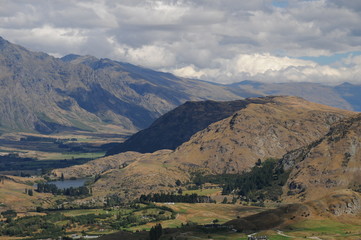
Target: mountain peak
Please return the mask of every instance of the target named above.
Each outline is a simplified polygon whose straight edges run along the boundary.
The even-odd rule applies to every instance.
[[[82,56],[75,54],[69,54],[67,55],[66,55],[61,58],[60,59],[65,62],[70,62],[74,60],[79,58],[80,57]]]
[[[0,36],[0,47],[1,49],[5,47],[5,46],[9,44],[9,42]]]

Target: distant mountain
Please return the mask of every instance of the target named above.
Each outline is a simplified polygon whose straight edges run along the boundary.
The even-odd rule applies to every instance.
[[[295,83],[265,83],[248,80],[228,85],[229,89],[235,94],[239,94],[245,97],[276,95],[285,95],[301,97],[309,101],[344,109],[356,111],[361,111],[361,85],[346,83],[336,86],[330,86],[317,83],[309,83],[305,82]]]
[[[0,38],[0,131],[19,131],[49,133],[69,130],[73,131],[77,130],[99,132],[133,133],[148,126],[161,115],[187,101],[212,99],[217,100],[230,100],[239,98],[239,96],[230,92],[226,87],[206,82],[181,78],[168,73],[164,73],[106,59],[99,59],[89,56],[69,55],[60,59],[52,57],[44,53],[33,52]]]
[[[57,169],[53,171],[53,175],[58,177],[62,175],[66,178],[77,177],[85,177],[100,174],[100,179],[92,185],[93,193],[98,192],[97,196],[111,193],[116,190],[122,198],[131,199],[142,194],[161,190],[172,191],[177,180],[184,182],[190,181],[195,173],[210,174],[239,173],[249,170],[259,159],[263,161],[269,158],[281,158],[286,153],[308,145],[323,137],[335,123],[356,113],[327,106],[309,102],[297,97],[267,97],[261,98],[248,99],[248,104],[230,116],[211,124],[204,129],[194,134],[190,139],[175,150],[162,150],[151,153],[142,154],[134,152],[127,152],[95,160],[86,164],[63,169]],[[192,104],[197,108],[203,104]],[[192,112],[188,108],[187,113]],[[201,110],[199,114],[205,114]]]
[[[59,59],[48,55],[44,53],[32,52],[20,46],[11,43],[0,37],[0,132],[13,132],[20,131],[29,132],[50,133],[66,131],[85,131],[103,133],[116,133],[129,135],[150,126],[155,119],[187,101],[198,101],[209,100],[226,101],[249,97],[272,95],[291,95],[300,96],[312,101],[349,110],[361,110],[360,90],[361,86],[353,85],[346,83],[336,87],[325,86],[320,84],[303,83],[268,84],[249,81],[228,85],[216,84],[198,80],[179,78],[169,73],[159,72],[126,63],[119,62],[108,59],[100,59],[90,56],[82,56],[71,54]]]
[[[111,155],[128,151],[134,151],[142,153],[153,152],[162,149],[171,149],[173,150],[185,142],[189,140],[192,135],[201,130],[202,130],[212,123],[223,119],[244,108],[251,103],[259,102],[261,100],[255,99],[245,99],[247,100],[242,100],[222,102],[210,101],[188,102],[163,115],[159,118],[149,127],[135,134],[123,143],[121,143],[108,151],[107,155]]]
[[[361,112],[361,85],[357,85],[348,83],[344,83],[335,87],[334,88],[336,92],[352,106],[353,110],[356,111]]]

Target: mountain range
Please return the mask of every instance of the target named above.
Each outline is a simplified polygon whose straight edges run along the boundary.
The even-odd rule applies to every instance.
[[[5,131],[18,131],[48,133],[67,131],[113,132],[126,134],[133,133],[148,126],[159,116],[188,100],[203,100],[207,99],[222,100],[227,100],[239,98],[236,94],[231,93],[226,87],[202,81],[180,78],[168,73],[164,73],[106,59],[98,59],[88,56],[69,55],[62,58],[55,58],[44,53],[33,52],[0,38],[0,130]]]
[[[132,134],[151,125],[155,119],[187,101],[213,100],[226,101],[251,97],[271,95],[293,95],[302,97],[308,100],[340,108],[357,111],[361,111],[360,85],[346,83],[336,86],[329,86],[313,83],[264,83],[248,81],[226,85],[191,79],[181,78],[174,75],[108,59],[100,59],[90,56],[82,56],[71,54],[61,58],[56,58],[44,53],[30,51],[20,46],[11,43],[0,37],[0,132],[35,132],[47,134],[68,131],[82,131],[106,133]],[[175,144],[167,148],[175,148]]]
[[[191,182],[195,175],[199,174],[204,175],[239,174],[249,171],[259,161],[263,162],[270,158],[279,159],[285,158],[289,161],[279,160],[285,170],[291,172],[284,188],[283,199],[292,199],[306,192],[300,183],[306,183],[305,179],[297,181],[298,171],[306,171],[302,176],[309,180],[307,173],[309,165],[298,168],[312,155],[302,148],[310,149],[314,147],[324,138],[340,128],[345,131],[342,136],[345,136],[348,128],[335,127],[346,123],[358,115],[355,112],[339,109],[307,101],[297,97],[264,97],[248,99],[240,109],[229,116],[212,124],[192,135],[190,139],[182,144],[174,150],[161,150],[151,153],[126,152],[98,159],[85,164],[63,169],[56,169],[51,174],[56,177],[64,176],[65,178],[99,176],[96,182],[92,184],[93,196],[102,197],[115,192],[123,199],[133,199],[141,194],[163,191],[174,191],[177,180],[184,183]],[[336,171],[348,171],[355,172],[355,179],[357,179],[358,159],[355,164],[350,160],[348,165]],[[360,180],[350,180],[350,184],[339,185],[335,179],[330,182],[336,185],[335,190],[349,187],[351,183],[358,187]],[[316,177],[321,177],[323,181],[327,182],[330,175],[323,172],[323,168],[317,165]],[[299,156],[302,152],[302,160],[284,157],[293,152],[297,152],[291,156]],[[335,158],[335,168],[344,161],[343,154],[341,159]],[[301,197],[296,201],[313,200],[312,193],[309,197]],[[325,190],[322,194],[330,193],[331,189]],[[155,133],[144,129],[144,133]],[[338,151],[342,152],[344,148],[340,147]],[[312,184],[307,191],[312,191]],[[316,157],[321,155],[317,150]],[[300,190],[293,194],[292,190]],[[192,108],[186,108],[190,113]],[[167,119],[174,119],[170,115]],[[167,114],[178,113],[173,111]],[[339,176],[339,181],[344,183]],[[188,118],[183,118],[186,122]],[[327,166],[332,166],[329,162]]]

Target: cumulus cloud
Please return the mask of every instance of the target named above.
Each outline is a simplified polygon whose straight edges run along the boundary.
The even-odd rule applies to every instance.
[[[324,82],[361,81],[359,57],[353,56],[352,52],[361,51],[361,5],[357,1],[339,0],[318,0],[308,1],[284,0],[280,1],[266,0],[241,1],[237,0],[125,0],[121,1],[101,0],[83,0],[55,1],[41,0],[34,1],[18,0],[0,0],[0,35],[11,41],[37,51],[44,51],[59,56],[72,53],[110,58],[160,70],[169,71],[184,77],[197,78],[216,82],[229,83],[248,79],[264,81],[305,81]],[[333,55],[348,52],[352,54],[331,65],[327,65],[311,60],[301,60],[302,57],[319,56],[332,57]]]
[[[199,78],[206,77],[206,73],[202,71],[196,70],[194,66],[195,65],[189,65],[191,66],[186,66],[181,68],[177,68],[174,70],[173,71],[174,74],[182,77],[189,78]]]

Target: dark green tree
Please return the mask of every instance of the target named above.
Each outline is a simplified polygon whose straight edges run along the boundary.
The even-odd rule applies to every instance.
[[[180,179],[176,180],[176,182],[175,182],[177,186],[181,186],[181,184],[182,184],[180,180],[178,180]]]
[[[162,225],[160,224],[155,225],[157,226],[152,227],[149,233],[149,236],[150,240],[156,240],[160,239],[161,236],[163,232]]]
[[[7,210],[3,212],[1,212],[1,214],[2,216],[7,219],[8,222],[12,221],[10,220],[16,217],[17,215],[17,213],[13,210]]]

